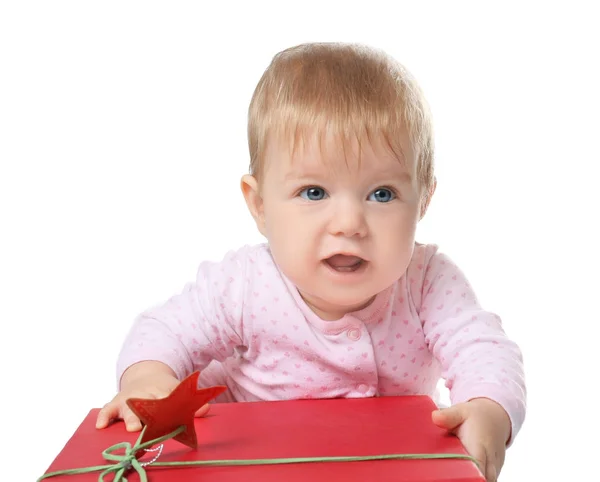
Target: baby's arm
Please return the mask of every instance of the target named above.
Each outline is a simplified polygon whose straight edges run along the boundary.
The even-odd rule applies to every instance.
[[[450,391],[452,407],[432,413],[432,419],[435,424],[457,435],[470,455],[474,457],[488,482],[495,482],[503,466],[506,448],[514,440],[524,420],[526,404],[526,391],[521,353],[517,345],[507,337],[497,316],[481,308],[472,289],[463,274],[453,262],[441,254],[434,254],[427,263],[421,296],[420,313],[426,338],[430,348],[442,366],[442,374]]]
[[[121,391],[108,403],[101,409],[97,417],[96,428],[101,429],[109,425],[112,420],[123,419],[127,430],[136,431],[141,429],[141,423],[137,417],[126,404],[127,398],[164,398],[177,386],[178,381],[172,369],[164,363],[156,361],[142,361],[131,366],[126,369],[121,379]]]
[[[482,309],[473,290],[461,270],[445,255],[437,253],[430,258],[425,275],[420,313],[429,347],[442,366],[442,376],[446,381],[453,405],[477,398],[487,398],[499,404],[506,412],[510,421],[510,444],[518,433],[524,420],[526,408],[526,391],[522,355],[518,345],[505,334],[498,316]]]
[[[195,370],[202,370],[213,360],[222,361],[233,354],[233,347],[242,344],[242,311],[244,292],[245,266],[245,257],[239,253],[230,253],[220,262],[205,262],[200,265],[195,282],[187,285],[181,293],[171,298],[163,305],[146,311],[137,318],[126,338],[120,353],[117,365],[117,375],[119,380],[126,369],[136,363],[146,360],[160,361],[171,368],[180,381]]]
[[[243,305],[245,271],[245,257],[236,253],[229,253],[221,263],[205,262],[199,268],[195,282],[187,285],[183,291],[162,305],[144,312],[135,321],[123,344],[117,363],[117,376],[119,392],[115,397],[100,413],[97,424],[99,428],[105,426],[111,418],[129,419],[128,428],[138,429],[139,423],[125,404],[126,399],[132,397],[165,397],[184,378],[195,370],[202,370],[213,360],[222,361],[233,354],[235,346],[242,344],[242,324],[241,309]]]

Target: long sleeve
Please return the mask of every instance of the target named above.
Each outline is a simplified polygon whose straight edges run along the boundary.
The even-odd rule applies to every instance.
[[[130,366],[140,361],[151,360],[161,361],[172,368],[180,380],[195,370],[202,370],[213,360],[222,361],[233,354],[236,346],[243,344],[243,334],[242,311],[245,287],[246,258],[243,251],[228,253],[221,262],[204,262],[199,266],[195,282],[187,284],[180,294],[174,296],[160,306],[147,310],[136,318],[122,346],[117,363],[117,379],[119,387],[122,374]]]
[[[435,252],[425,264],[420,315],[429,348],[441,364],[443,377],[449,390],[452,403],[464,402],[474,398],[485,397],[494,400],[504,408],[510,417],[512,428],[510,445],[518,433],[524,421],[526,409],[526,389],[522,354],[517,344],[507,336],[497,315],[484,310],[480,305],[473,290],[461,270],[445,255]]]

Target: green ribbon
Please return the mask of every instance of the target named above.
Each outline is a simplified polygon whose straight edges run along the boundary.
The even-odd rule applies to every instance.
[[[129,470],[135,470],[138,474],[141,482],[149,482],[144,467],[136,457],[137,452],[162,442],[177,435],[185,430],[185,426],[181,426],[171,433],[153,440],[140,444],[145,428],[145,426],[133,448],[129,442],[118,443],[104,450],[102,454],[105,460],[116,462],[115,464],[69,469],[48,473],[38,478],[37,482],[52,477],[63,475],[77,475],[92,472],[102,471],[97,481],[104,482],[107,474],[114,473],[113,482],[127,482],[125,475]],[[166,467],[205,466],[240,466],[273,465],[325,462],[351,462],[381,460],[388,460],[441,459],[455,459],[470,460],[478,466],[476,459],[468,455],[460,454],[381,454],[383,455],[361,456],[302,457],[296,458],[211,460],[203,461],[175,462],[151,462],[147,465]],[[124,454],[114,454],[115,451],[124,449]]]

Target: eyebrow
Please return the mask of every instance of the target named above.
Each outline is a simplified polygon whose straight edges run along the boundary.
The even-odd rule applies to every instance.
[[[409,173],[405,172],[403,172],[399,174],[397,173],[393,173],[389,174],[389,178],[392,178],[404,183],[411,183],[412,181],[412,177]]]
[[[319,180],[328,174],[322,171],[306,170],[293,170],[284,175],[284,182],[296,181],[306,179]],[[385,179],[398,181],[402,183],[410,184],[412,181],[412,176],[406,172],[399,173],[394,171],[385,170],[380,173],[377,173],[374,177]]]
[[[284,176],[284,182],[306,179],[319,179],[323,177],[325,173],[321,171],[305,170],[301,170],[293,169]]]

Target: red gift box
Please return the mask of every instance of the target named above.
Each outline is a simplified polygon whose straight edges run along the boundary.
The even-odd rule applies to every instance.
[[[445,454],[468,455],[458,439],[431,423],[431,413],[436,407],[432,400],[424,395],[357,399],[304,400],[213,404],[207,416],[195,419],[198,447],[191,449],[172,439],[166,440],[156,463],[204,460],[274,459],[307,457],[374,456],[385,454]],[[352,481],[485,482],[472,460],[456,458],[351,461],[347,462],[327,461],[279,465],[162,467],[151,464],[144,468],[149,482],[182,482],[195,480],[234,481],[260,481],[313,482],[337,480]],[[127,432],[121,421],[101,430],[94,428],[98,410],[93,408],[46,473],[73,468],[106,465],[101,451],[120,442],[128,442],[134,445],[140,434]],[[98,471],[93,473],[57,476],[46,479],[55,482],[97,482]],[[138,473],[128,472],[128,482],[139,481]],[[149,452],[140,461],[152,459],[158,452]]]

